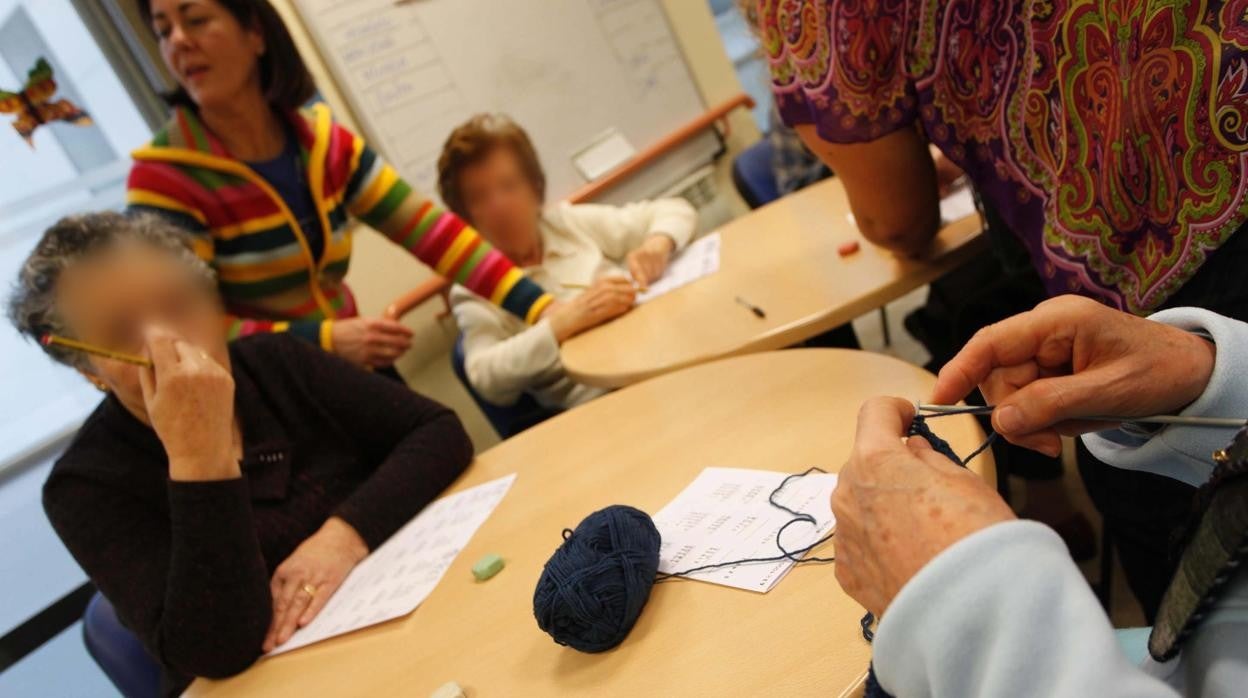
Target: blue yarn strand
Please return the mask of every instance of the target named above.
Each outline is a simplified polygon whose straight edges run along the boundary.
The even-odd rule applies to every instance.
[[[916,414],[912,421],[908,432],[908,436],[921,436],[938,452],[956,463],[965,467],[975,458],[992,446],[999,435],[994,431],[990,430],[985,441],[981,444],[964,459],[957,456],[948,442],[935,434],[926,421],[932,418],[955,415],[970,414],[978,408],[969,407],[961,411],[952,411],[926,415]]]
[[[782,544],[783,532],[795,523],[807,523],[817,526],[817,521],[813,515],[792,509],[776,501],[776,497],[791,481],[808,475],[815,472],[827,473],[818,467],[812,467],[801,473],[789,474],[768,496],[769,504],[794,516],[779,528],[776,535],[776,544],[781,553],[777,556],[754,558],[748,558],[709,564],[669,573],[660,573],[656,579],[656,583],[689,576],[694,573],[737,565],[776,562],[783,560],[792,560],[796,565],[807,564],[827,564],[835,561],[835,557],[799,557],[830,541],[834,534],[830,534],[802,548],[789,550]]]

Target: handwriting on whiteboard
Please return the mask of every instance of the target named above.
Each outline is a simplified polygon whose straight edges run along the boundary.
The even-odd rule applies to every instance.
[[[678,80],[685,72],[685,66],[677,51],[667,23],[656,0],[594,0],[592,4],[595,16],[617,59],[628,73],[639,96],[645,96],[673,77]]]

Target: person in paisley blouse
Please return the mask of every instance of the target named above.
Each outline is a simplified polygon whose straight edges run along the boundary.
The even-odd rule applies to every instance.
[[[1026,251],[1048,295],[1078,294],[1139,316],[1177,306],[1201,307],[1243,321],[1248,312],[1248,235],[1237,235],[1248,218],[1248,0],[1165,3],[1053,0],[753,0],[760,39],[768,59],[780,115],[842,179],[861,232],[871,241],[904,255],[922,255],[940,225],[936,177],[927,148],[928,141],[964,170],[982,198]],[[1184,517],[1191,490],[1172,481],[1108,468],[1080,448],[1080,466],[1090,493],[1104,514],[1129,582],[1150,618],[1173,571],[1166,549],[1170,531]]]

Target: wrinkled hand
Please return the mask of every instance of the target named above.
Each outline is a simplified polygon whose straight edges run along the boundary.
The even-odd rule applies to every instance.
[[[549,314],[549,321],[557,341],[561,344],[569,338],[628,312],[635,302],[636,292],[630,280],[622,277],[611,276],[598,279],[585,291],[574,299],[561,305]]]
[[[988,526],[1016,518],[1000,496],[978,476],[934,451],[921,436],[903,440],[914,414],[913,404],[897,398],[877,398],[867,401],[860,410],[855,441],[849,460],[840,472],[831,507],[836,519],[835,548],[837,580],[848,594],[879,618],[903,586],[926,564],[956,541]]]
[[[364,541],[352,527],[340,518],[331,517],[317,532],[307,539],[276,569],[270,585],[273,599],[272,622],[262,648],[266,653],[285,643],[296,630],[310,623],[323,608],[354,567],[369,554]],[[315,590],[310,595],[305,586]]]
[[[1177,412],[1200,396],[1207,386],[1214,365],[1215,351],[1212,343],[1180,329],[1123,313],[1082,297],[1062,296],[1042,303],[1034,309],[983,329],[941,370],[932,401],[951,405],[979,386],[989,404],[997,406],[992,417],[993,428],[1010,442],[1054,456],[1061,453],[1060,435],[1070,435],[1103,429],[1110,425],[1080,418],[1098,415],[1136,417]]]
[[[234,382],[230,373],[199,347],[189,343],[170,330],[152,327],[145,332],[146,352],[154,365],[138,370],[147,417],[165,449],[169,460],[170,478],[176,480],[213,480],[237,477],[240,472],[237,461],[232,457],[234,426]]]
[[[640,246],[627,255],[627,265],[633,278],[644,291],[654,281],[661,278],[675,249],[675,242],[666,235],[658,234],[649,236]]]
[[[357,365],[374,368],[392,366],[411,346],[412,331],[397,321],[381,318],[370,318],[359,317],[334,321],[332,332],[333,349],[334,353]]]

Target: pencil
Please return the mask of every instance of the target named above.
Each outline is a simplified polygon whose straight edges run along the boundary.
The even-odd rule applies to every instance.
[[[122,352],[115,351],[48,333],[41,336],[40,343],[45,346],[56,345],[70,349],[139,366],[152,367],[151,361],[147,358]]]
[[[560,281],[560,286],[566,289],[586,290],[592,287],[587,284],[572,282],[566,282]],[[633,284],[636,287],[643,292],[647,290],[646,286],[638,283],[634,280],[629,279]],[[619,277],[623,279],[627,277]]]

